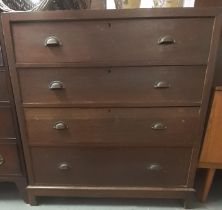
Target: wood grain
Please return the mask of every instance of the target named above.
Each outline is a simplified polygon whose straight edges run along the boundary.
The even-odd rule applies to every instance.
[[[12,32],[14,35],[14,46],[16,63],[64,63],[71,62],[75,63],[94,62],[99,63],[103,62],[107,65],[115,65],[115,63],[124,63],[126,66],[128,61],[133,61],[135,65],[140,65],[140,62],[146,61],[147,64],[160,65],[178,65],[207,64],[212,31],[213,18],[185,18],[183,19],[144,19],[129,21],[131,20],[102,20],[78,21],[40,22],[12,24]],[[171,45],[158,45],[158,41],[162,36],[170,35],[175,39],[176,43]],[[57,37],[62,46],[52,47],[46,47],[44,44],[46,39],[51,36]],[[30,49],[36,49],[30,53]],[[151,32],[156,31],[156,33]]]
[[[222,92],[220,91],[215,91],[213,102],[207,128],[201,153],[199,162],[216,163],[222,163],[222,156],[221,152],[222,148],[222,144],[221,140],[222,136],[222,108],[221,110],[222,104]]]
[[[28,14],[22,13],[4,14],[3,19],[6,44],[9,56],[11,77],[15,95],[18,117],[20,125],[29,177],[29,201],[35,205],[35,197],[40,195],[73,196],[92,196],[149,197],[179,198],[188,201],[193,190],[193,184],[198,158],[198,153],[203,132],[214,72],[219,40],[221,31],[221,9],[162,9],[119,11],[112,11],[44,12]],[[173,118],[184,119],[184,115],[179,115],[177,109],[185,110],[189,109],[198,110],[198,120],[195,122],[196,111],[189,113],[193,123],[197,126],[198,134],[191,144],[177,146],[166,134],[163,139],[171,141],[175,145],[164,145],[161,149],[159,136],[148,135],[146,124],[149,128],[150,116],[164,116],[174,122]],[[97,134],[90,139],[97,139],[98,135],[103,140],[112,143],[105,145],[92,146],[88,141],[85,145],[57,145],[53,142],[56,137],[51,132],[44,136],[38,133],[38,126],[42,131],[58,117],[62,119],[65,115],[65,121],[72,117],[69,122],[71,127],[77,125],[71,121],[75,119],[80,120],[85,116],[86,124],[79,123],[82,127],[74,132],[81,136],[80,140],[89,139],[84,132],[87,128]],[[150,99],[143,96],[151,83],[147,78],[154,78],[156,74],[165,75],[171,67],[184,69],[183,77],[175,70],[172,76],[178,77],[177,90],[174,95],[173,102],[167,101],[167,95],[156,95],[149,91]],[[75,104],[58,103],[52,96],[48,95],[42,87],[49,83],[44,78],[51,79],[56,75],[68,84],[69,102],[78,99],[80,106],[77,113]],[[143,187],[143,184],[150,186],[149,180],[139,166],[150,159],[164,162],[169,183],[178,187],[168,187],[162,175],[151,179],[155,183],[150,187]],[[77,175],[71,167],[71,175],[60,175],[54,166],[63,162],[67,156],[73,168],[78,167]],[[62,43],[59,48],[48,49],[44,45],[45,38],[50,35],[57,35]],[[130,146],[126,144],[127,140],[133,141],[133,129],[142,142],[151,137],[158,142],[147,145],[143,144]],[[176,40],[175,44],[161,46],[157,43],[162,34],[173,36]],[[110,76],[114,80],[113,84],[107,80],[99,82],[98,77],[102,72],[100,68],[111,70]],[[178,134],[178,142],[187,138],[194,130],[192,126]],[[131,175],[140,176],[135,182],[141,187],[135,188],[130,179],[125,173],[124,166]],[[105,170],[105,176],[98,180],[96,175],[101,165]],[[88,104],[83,105],[86,97],[98,102],[93,108]],[[39,100],[25,92],[30,87],[39,96]],[[34,72],[40,72],[47,73],[37,84],[33,78],[41,78]],[[114,180],[108,175],[119,172],[124,175]],[[154,69],[149,75],[146,71],[134,70],[141,67]],[[180,170],[178,161],[185,161],[187,165]],[[112,102],[116,101],[121,105],[118,112]],[[152,106],[156,109],[152,114],[145,111]],[[104,123],[99,123],[97,119],[102,116],[106,118]],[[196,70],[188,76],[189,68],[194,66]],[[70,76],[78,75],[80,79],[71,81]],[[185,87],[182,78],[186,78],[188,90],[180,87]],[[101,185],[91,188],[84,184],[85,179],[90,185]],[[76,176],[80,184],[76,186],[72,176]],[[138,109],[134,112],[135,120],[131,120],[133,113],[128,109]],[[120,121],[119,127],[115,123],[110,126],[110,118],[113,122]],[[115,132],[124,136],[112,138]],[[79,87],[83,88],[80,95],[76,91]],[[108,160],[112,161],[110,167],[105,164]],[[159,104],[155,103],[154,98],[158,96]],[[129,69],[124,76],[123,67]],[[42,141],[54,143],[46,146]],[[106,114],[97,110],[107,109]],[[127,100],[139,102],[127,104]],[[159,109],[168,109],[165,114]],[[165,70],[158,73],[158,67]],[[128,133],[124,132],[126,124],[128,129]],[[35,139],[35,144],[30,142],[31,138]],[[174,127],[179,128],[181,124],[177,123]],[[76,98],[71,96],[71,92],[76,94]],[[69,142],[73,138],[63,138]],[[121,188],[121,182],[125,184],[125,188]],[[46,159],[49,166],[43,164]],[[28,33],[35,39],[28,38]],[[92,74],[89,69],[96,69]],[[116,78],[122,79],[117,84]],[[164,104],[161,99],[166,96]],[[113,71],[119,67],[121,71]],[[33,88],[39,83],[39,88]],[[61,166],[67,168],[70,164]],[[31,53],[30,49],[37,49]],[[115,144],[122,141],[122,145]],[[134,164],[132,168],[127,164]],[[169,90],[168,97],[172,96]],[[201,71],[206,73],[198,75]],[[162,187],[157,184],[162,182]],[[136,107],[140,103],[144,105]],[[83,170],[81,165],[86,166]]]
[[[182,187],[186,186],[189,163],[191,152],[190,148],[177,149],[165,148],[152,149],[142,148],[94,148],[93,150],[90,148],[50,148],[52,149],[38,147],[38,148],[31,148],[34,169],[35,173],[35,185],[63,185],[86,186],[99,186],[103,187],[108,186],[135,187],[139,186],[146,187]],[[63,163],[69,164],[69,168],[66,170],[61,170],[57,168]],[[158,170],[152,170],[148,168],[154,164],[158,164],[161,168]]]
[[[28,139],[30,145],[59,146],[80,145],[85,146],[90,145],[94,146],[99,145],[110,146],[108,145],[129,146],[192,146],[197,136],[198,130],[199,108],[152,108],[148,109],[130,108],[125,109],[121,108],[93,109],[49,108],[37,109],[39,108],[32,108],[30,109],[25,109],[26,124]],[[163,123],[167,128],[163,130],[155,130],[151,127],[158,122]],[[62,122],[68,127],[63,130],[56,130],[53,126],[58,122]]]
[[[39,68],[19,69],[18,73],[21,86],[22,102],[25,106],[32,105],[32,106],[57,105],[62,106],[66,105],[75,106],[108,106],[112,107],[116,106],[123,107],[141,106],[145,107],[150,106],[162,106],[169,105],[174,106],[191,105],[200,105],[202,101],[202,94],[205,77],[206,67],[198,66],[175,66],[171,67],[166,66],[162,67],[136,67],[114,68]],[[60,90],[50,90],[49,87],[53,81],[60,81],[65,87]],[[165,88],[155,88],[154,86],[160,82],[166,82],[169,87]]]

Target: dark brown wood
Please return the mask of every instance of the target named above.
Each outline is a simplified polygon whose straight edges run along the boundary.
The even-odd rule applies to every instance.
[[[201,107],[200,118],[200,130],[199,137],[201,137],[197,139],[196,144],[193,151],[193,158],[191,162],[190,172],[191,171],[190,177],[193,177],[189,180],[191,185],[195,184],[194,183],[194,179],[196,171],[198,167],[198,161],[201,144],[204,134],[205,125],[208,107],[209,107],[209,101],[211,94],[211,89],[213,82],[215,71],[216,62],[218,55],[218,44],[220,40],[221,34],[222,16],[220,15],[216,17],[214,24],[214,29],[212,39],[211,48],[209,56],[208,65],[208,72],[207,70],[203,94],[203,102]]]
[[[63,196],[124,197],[158,197],[183,199],[187,205],[193,190],[193,182],[197,164],[198,155],[213,78],[221,27],[220,9],[161,9],[118,11],[89,11],[67,12],[16,13],[3,15],[4,32],[13,87],[29,177],[28,191],[30,204],[36,204],[36,196],[46,195]],[[146,136],[146,132],[150,129],[150,119],[146,110],[151,106],[155,107],[153,113],[149,116],[164,116],[172,122],[175,116],[181,116],[181,122],[174,126],[181,128],[183,120],[196,124],[198,131],[187,145],[176,145],[172,139],[171,145],[150,143],[146,145],[137,143],[143,138],[136,139],[133,145],[125,142],[134,140],[131,129]],[[86,143],[71,146],[67,144],[57,144],[53,142],[57,137],[53,136],[54,128],[49,133],[41,134],[48,130],[48,125],[58,117],[63,121],[70,118],[71,126],[77,126],[73,119],[77,121],[79,126],[86,125],[80,123],[84,115],[88,126],[95,116],[97,121],[108,114],[113,122],[119,122],[119,132],[123,137],[111,137],[115,132],[115,124],[109,124],[106,119],[104,123],[92,123],[96,128],[80,127],[75,133],[81,136],[80,141],[87,139]],[[159,94],[159,109],[157,103],[149,102],[142,91],[149,88],[146,78],[156,76],[161,65],[162,71],[158,72],[166,78],[167,72],[178,78],[177,88],[184,87],[174,97],[170,103],[166,95],[162,95],[166,102],[161,104],[161,94]],[[60,88],[68,84],[69,101],[79,100],[79,108],[73,103],[58,103],[58,99],[47,93],[49,85],[44,78],[55,81],[56,74],[59,79],[63,79],[62,84],[53,84]],[[148,179],[144,172],[138,173],[139,167],[150,159],[156,161],[148,165],[148,169],[158,171],[162,169],[158,161],[170,169],[164,172],[169,177],[164,186],[164,176],[156,176],[152,179]],[[43,45],[47,36],[56,36],[59,41],[59,46],[49,49]],[[166,131],[164,123],[158,122],[152,127],[158,130],[157,137],[147,132],[147,142],[152,141],[150,136],[158,141],[159,132]],[[158,41],[163,35],[172,37],[177,41],[169,45],[159,45]],[[113,78],[115,86],[104,79],[99,82],[98,77],[104,71]],[[179,136],[177,143],[186,138],[194,131],[192,127],[188,132],[185,128]],[[98,136],[92,136],[91,140],[95,139],[95,143],[88,143],[90,134],[83,134],[88,129],[95,129]],[[106,133],[101,131],[107,131],[109,144],[98,144],[99,137],[105,142]],[[97,101],[96,106],[90,107],[89,103],[84,105],[86,99]],[[65,131],[66,126],[60,121],[56,131]],[[39,97],[34,97],[26,92],[27,88],[36,93]],[[183,169],[177,170],[181,165],[176,161],[181,161],[187,164]],[[105,174],[101,179],[95,178],[98,171]],[[140,176],[134,182],[130,181],[130,175]],[[179,80],[181,72],[186,69],[183,80]],[[113,179],[109,174],[118,174],[118,179]],[[133,114],[135,124],[129,127]],[[72,129],[72,139],[65,138],[70,141],[76,138]],[[150,91],[150,101],[156,96]],[[116,100],[121,107],[114,109]],[[162,138],[166,141],[171,138],[166,135]],[[121,145],[115,144],[117,140],[125,143]],[[123,76],[125,67],[128,69],[126,76]],[[142,100],[134,104],[125,102]],[[167,86],[168,82],[162,81],[162,86]],[[148,72],[143,70],[147,67],[152,70]],[[58,170],[66,173],[60,176]],[[42,72],[42,82],[38,72]],[[160,110],[168,110],[166,115]],[[189,79],[186,87],[183,82]],[[118,77],[120,85],[115,81]],[[113,71],[118,73],[115,78]],[[75,168],[80,169],[74,174]],[[80,76],[77,81],[74,76]],[[143,102],[143,107],[137,105]],[[131,186],[136,183],[141,186]],[[132,113],[133,108],[138,111]],[[101,172],[101,168],[108,169]],[[70,170],[72,175],[66,174]],[[172,96],[169,90],[168,97]],[[130,117],[123,121],[125,116]],[[123,188],[120,183],[126,184]],[[126,126],[128,131],[124,133]],[[40,88],[36,89],[38,83]],[[81,184],[76,185],[75,181]]]
[[[214,1],[210,0],[195,0],[195,7],[215,7],[217,6],[221,7],[222,5],[222,4],[221,0],[212,0]]]
[[[15,183],[15,184],[17,187],[19,191],[19,193],[21,197],[24,201],[24,202],[28,203],[28,196],[26,188],[27,186],[27,181],[23,174],[19,174],[15,175],[16,174],[13,174],[9,175],[1,175],[0,178],[0,182],[11,182]]]
[[[7,84],[7,78],[6,78],[7,76],[5,72],[5,71],[0,70],[0,103],[9,103],[9,94]]]
[[[19,108],[18,103],[19,100],[17,100],[20,95],[19,89],[18,85],[17,87],[15,87],[17,83],[16,80],[16,78],[14,74],[10,74],[11,81],[14,95],[15,100],[16,110],[18,118],[19,126],[21,133],[21,137],[24,155],[25,155],[25,163],[26,167],[24,165],[24,168],[26,168],[26,172],[29,176],[30,177],[32,177],[32,172],[30,162],[28,157],[30,155],[28,150],[26,149],[28,145],[27,146],[26,140],[25,142],[26,137],[22,131],[24,129],[24,124],[20,117],[22,116],[22,110]],[[13,56],[10,56],[10,50],[6,48],[10,47],[11,46],[6,45],[11,42],[10,36],[4,36],[5,43],[7,54],[7,60],[10,65],[9,64],[9,69],[13,68],[13,66],[15,67],[14,59]],[[6,33],[10,34],[10,29],[9,25],[4,25],[5,22],[3,20],[9,20],[9,14],[6,14],[5,12],[4,17],[2,13],[2,22],[2,23],[4,31],[3,32],[5,35]],[[13,49],[11,47],[11,51],[11,53]],[[30,180],[29,181],[30,183]]]
[[[92,186],[109,186],[122,187],[126,186],[157,187],[177,187],[186,186],[187,180],[187,176],[191,154],[191,148],[177,148],[177,150],[169,148],[148,149],[144,148],[111,148],[94,148],[93,150],[90,148],[55,148],[51,149],[45,148],[32,148],[31,151],[35,176],[34,181],[36,185],[57,185]],[[66,169],[59,169],[60,164],[67,163],[69,167]],[[160,168],[154,168],[155,164],[160,166]],[[175,171],[177,171],[177,176],[174,176]]]
[[[214,82],[214,86],[222,85],[222,70],[221,72],[222,66],[222,35],[220,40],[219,47],[219,55],[217,61],[215,73]],[[222,1],[220,0],[196,0],[195,3],[195,7],[203,7],[201,8],[207,7],[205,8],[210,9],[210,7],[222,7]]]
[[[33,106],[42,104],[43,107],[46,103],[50,105],[64,105],[79,106],[83,105],[88,106],[124,106],[160,106],[169,105],[174,106],[189,105],[200,105],[202,98],[202,93],[205,76],[205,71],[206,67],[195,66],[189,67],[183,67],[176,66],[172,67],[151,67],[105,68],[54,68],[46,69],[42,68],[26,69],[19,69],[19,77],[22,94],[22,101],[25,106],[31,105]],[[54,83],[59,81],[62,85],[61,89],[49,89],[50,84]],[[159,82],[166,82],[169,86],[164,88],[156,87]]]
[[[0,67],[3,67],[4,66],[3,55],[2,51],[1,42],[0,43]],[[2,39],[1,41],[3,41]]]
[[[37,196],[62,196],[60,195],[67,196],[77,196],[77,197],[81,196],[97,198],[97,197],[102,198],[100,197],[111,198],[153,198],[186,199],[188,194],[193,194],[194,190],[191,188],[169,188],[171,187],[166,188],[140,187],[91,187],[69,186],[29,186],[27,187],[29,198],[29,203],[34,206],[37,205]]]
[[[1,107],[0,110],[0,139],[16,139],[16,131],[15,131],[13,115],[11,111],[11,107]]]
[[[193,209],[193,204],[194,194],[192,191],[191,193],[187,193],[184,200],[183,199],[183,203],[184,209]]]
[[[31,109],[25,109],[25,114],[27,129],[28,140],[30,145],[52,145],[56,146],[67,145],[77,145],[75,144],[86,145],[88,144],[95,145],[99,144],[108,145],[112,144],[125,146],[127,145],[136,146],[140,145],[155,146],[191,146],[197,137],[198,130],[199,108],[159,108],[143,109],[131,108],[125,109],[119,108],[109,109],[77,109],[45,108],[43,109],[33,108]],[[163,123],[167,128],[163,130],[155,130],[151,127],[158,122]],[[54,129],[55,123],[63,122],[66,126],[61,130]]]
[[[16,179],[14,179],[14,181],[19,191],[21,198],[25,201],[23,202],[28,203],[28,198],[27,189],[26,189],[28,185],[26,177],[22,176],[23,177],[20,177]],[[21,161],[21,158],[20,159]]]
[[[0,182],[14,182],[19,190],[21,196],[26,203],[27,201],[27,195],[26,188],[27,184],[25,171],[25,167],[19,131],[17,123],[17,118],[15,110],[14,99],[8,69],[6,54],[5,49],[3,35],[1,25],[0,27],[0,87],[0,154],[1,158],[0,175]]]
[[[17,174],[15,175],[21,174],[20,164],[19,161],[19,157],[17,152],[17,148],[16,144],[1,144],[0,142],[0,154],[2,161],[0,161],[0,175],[10,175]]]
[[[214,80],[214,87],[217,86],[222,86],[222,69],[221,71],[222,67],[222,34],[221,37],[219,47],[218,59],[217,60],[215,73]]]
[[[89,62],[104,63],[107,65],[115,65],[116,62],[127,64],[128,61],[132,61],[139,66],[141,61],[146,61],[147,64],[160,65],[182,65],[203,64],[207,63],[213,24],[213,18],[185,18],[183,19],[143,19],[131,21],[129,20],[118,20],[82,21],[42,22],[24,23],[12,24],[12,31],[14,35],[14,43],[16,63],[62,63],[66,62],[81,63],[91,63]],[[159,39],[167,34],[172,34],[176,42],[170,45],[162,45],[158,44]],[[56,47],[45,47],[45,40],[52,35],[57,37],[61,44]],[[30,48],[35,50],[29,53]],[[155,29],[157,33],[152,33]]]

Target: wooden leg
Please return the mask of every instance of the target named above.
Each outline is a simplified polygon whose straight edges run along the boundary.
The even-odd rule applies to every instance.
[[[27,187],[27,183],[25,179],[22,179],[18,180],[15,182],[20,194],[20,195],[27,204],[28,202],[28,197],[26,187]]]
[[[37,206],[38,205],[37,200],[35,195],[34,195],[30,192],[28,192],[28,203],[32,206]]]
[[[205,202],[207,198],[209,191],[211,187],[212,182],[215,174],[216,169],[206,169],[206,174],[203,181],[200,186],[200,190],[199,188],[197,194],[198,199],[202,202]]]
[[[186,197],[185,197],[183,201],[183,205],[185,209],[192,209],[193,204],[192,206],[193,202],[193,197],[194,197],[192,192],[191,192],[189,193],[188,193]]]

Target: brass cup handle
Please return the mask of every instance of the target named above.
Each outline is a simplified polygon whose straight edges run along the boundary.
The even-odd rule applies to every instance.
[[[55,36],[50,36],[46,38],[44,45],[47,47],[56,47],[61,46],[61,43],[59,39]]]
[[[167,129],[167,126],[161,122],[155,122],[157,123],[153,123],[151,127],[153,130],[163,130]]]
[[[64,84],[60,81],[52,81],[49,85],[49,89],[52,90],[59,90],[64,89]]]
[[[61,121],[62,122],[56,122],[53,126],[54,129],[59,130],[63,130],[68,128],[68,127],[65,123]]]
[[[5,162],[5,160],[3,156],[1,154],[0,157],[0,166],[2,166]]]
[[[58,165],[58,169],[64,171],[69,170],[71,167],[69,163],[67,162],[63,162]]]
[[[172,36],[166,35],[167,36],[160,37],[159,41],[158,39],[158,44],[161,45],[169,45],[177,43],[176,42],[176,41]]]
[[[165,81],[159,81],[154,84],[154,88],[159,89],[170,88],[171,86],[169,82]]]
[[[148,164],[146,167],[147,170],[152,171],[158,171],[162,170],[162,166],[156,163],[151,163],[153,164]]]

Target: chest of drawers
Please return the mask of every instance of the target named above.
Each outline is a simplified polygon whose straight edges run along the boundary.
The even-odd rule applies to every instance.
[[[211,87],[220,32],[220,18],[214,9],[153,9],[149,10],[60,12],[16,13],[3,15],[4,30],[12,80],[29,178],[28,194],[30,204],[36,204],[36,196],[61,196],[114,197],[132,197],[175,198],[185,200],[186,206],[193,191],[193,183],[207,106]]]
[[[0,182],[14,182],[17,186],[22,197],[26,202],[27,200],[26,187],[27,185],[25,171],[25,167],[23,155],[18,126],[13,95],[11,85],[7,62],[3,36],[1,23],[0,25]]]

